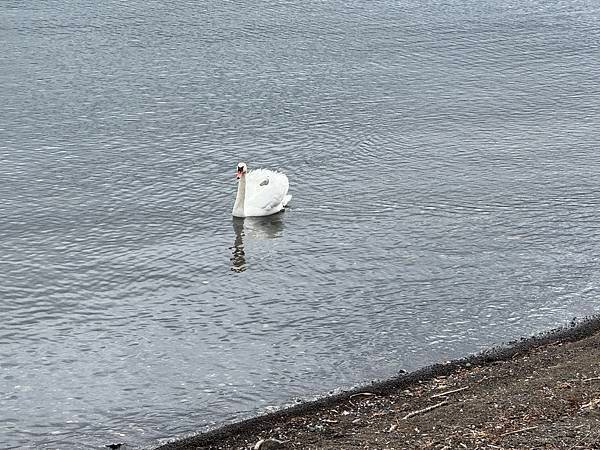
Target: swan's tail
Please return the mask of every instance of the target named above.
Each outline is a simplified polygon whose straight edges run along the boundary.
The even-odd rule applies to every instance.
[[[292,198],[292,196],[293,195],[289,194],[284,197],[282,204],[284,207],[287,206],[287,205]]]

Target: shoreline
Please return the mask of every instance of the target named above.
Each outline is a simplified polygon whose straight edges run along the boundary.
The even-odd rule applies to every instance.
[[[410,436],[410,429],[403,429],[416,424],[412,434],[420,435],[429,426],[434,428],[425,434],[431,443],[427,445],[416,441],[408,448],[454,448],[452,444],[436,445],[434,436],[451,421],[446,415],[461,395],[474,395],[475,389],[458,385],[461,378],[475,378],[485,371],[488,377],[476,384],[479,389],[484,380],[495,379],[498,386],[489,387],[490,391],[481,390],[479,397],[467,403],[475,408],[470,417],[490,417],[485,400],[503,387],[512,386],[512,391],[498,401],[506,400],[509,409],[516,409],[532,391],[527,389],[541,372],[551,375],[546,384],[563,383],[572,368],[574,377],[578,369],[589,372],[580,380],[594,379],[600,371],[600,316],[593,316],[571,324],[446,363],[438,363],[386,380],[374,382],[343,392],[230,424],[202,433],[160,445],[155,450],[220,449],[276,448],[401,448],[417,436]],[[468,444],[468,448],[512,448],[499,446],[502,436],[519,438],[533,435],[542,425],[534,424],[494,436],[487,431],[479,430],[494,441],[479,447]],[[600,443],[600,381],[581,385],[580,394],[585,396],[585,389],[599,389],[598,394],[587,403],[595,413],[597,397],[597,438]],[[525,381],[515,384],[514,374],[524,370]],[[537,397],[532,397],[529,404],[531,411],[539,409],[534,404]],[[474,437],[474,423],[463,423]],[[556,361],[566,361],[567,366],[557,370]],[[576,351],[577,343],[584,343],[585,350]],[[470,442],[469,435],[459,434],[464,442]],[[550,360],[545,360],[540,355],[552,354]],[[460,422],[461,407],[454,418]],[[588,430],[584,422],[577,430]],[[570,443],[565,448],[578,448],[567,439]],[[544,392],[552,387],[538,386]],[[595,439],[596,435],[591,431],[587,434]],[[557,445],[541,448],[563,448]],[[454,436],[446,429],[445,436]],[[389,441],[384,446],[380,439]],[[539,400],[544,404],[545,394]],[[530,415],[525,407],[523,414]],[[435,393],[441,385],[442,391]]]

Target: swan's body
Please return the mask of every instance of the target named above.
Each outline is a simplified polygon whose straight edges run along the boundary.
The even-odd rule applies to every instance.
[[[278,213],[288,204],[292,196],[288,194],[289,184],[287,176],[282,173],[265,169],[257,169],[248,172],[246,164],[240,163],[237,170],[238,186],[237,194],[232,213],[234,217],[247,217],[266,216]]]

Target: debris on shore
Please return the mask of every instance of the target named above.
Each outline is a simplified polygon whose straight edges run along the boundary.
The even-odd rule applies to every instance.
[[[574,342],[556,342],[522,351],[505,360],[463,366],[448,374],[414,382],[409,386],[382,393],[366,388],[344,398],[269,420],[259,420],[248,425],[205,434],[164,445],[161,450],[210,449],[426,449],[439,450],[466,449],[600,449],[600,332]]]

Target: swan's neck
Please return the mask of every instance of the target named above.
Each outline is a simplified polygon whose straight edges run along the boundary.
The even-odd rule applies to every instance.
[[[244,208],[246,188],[246,177],[243,173],[238,183],[238,187],[236,199],[234,205],[233,211],[233,215],[239,217],[244,217]]]

